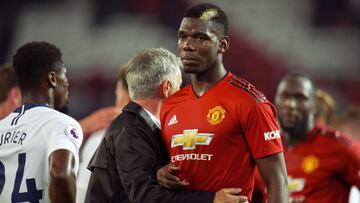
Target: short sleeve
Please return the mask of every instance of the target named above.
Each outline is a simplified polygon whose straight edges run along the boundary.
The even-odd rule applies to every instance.
[[[264,102],[255,102],[249,105],[245,112],[244,131],[247,142],[249,147],[252,154],[255,159],[263,157],[283,151],[279,128],[277,123],[276,116],[276,111],[272,104],[266,101]]]
[[[359,154],[354,151],[354,149],[350,148],[346,148],[343,155],[345,160],[342,165],[342,171],[340,172],[345,179],[347,184],[351,185],[354,185],[360,188],[360,159]],[[360,146],[360,144],[358,142],[354,142],[354,145],[358,147],[355,148],[359,148]]]
[[[64,117],[59,118],[52,121],[46,126],[44,126],[45,133],[47,134],[48,147],[47,152],[47,157],[49,157],[51,153],[57,150],[61,149],[65,149],[70,151],[74,155],[75,159],[75,170],[77,174],[79,166],[79,151],[82,141],[83,137],[83,133],[80,124],[76,121],[70,118]]]

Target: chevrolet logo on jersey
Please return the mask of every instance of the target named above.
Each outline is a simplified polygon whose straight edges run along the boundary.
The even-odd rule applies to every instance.
[[[183,134],[180,134],[172,136],[171,143],[171,148],[178,146],[182,146],[183,148],[183,150],[189,150],[196,149],[196,145],[209,145],[214,136],[214,134],[206,133],[198,133],[198,129],[191,129],[189,130],[185,130],[184,129]]]
[[[299,178],[293,178],[290,176],[288,176],[288,188],[290,192],[299,192],[303,190],[305,186],[305,181],[306,183],[305,179]]]

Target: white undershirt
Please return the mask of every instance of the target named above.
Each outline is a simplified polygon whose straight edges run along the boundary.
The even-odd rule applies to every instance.
[[[150,112],[144,108],[144,109],[147,113],[158,128],[161,129],[160,122],[158,118],[156,117]]]

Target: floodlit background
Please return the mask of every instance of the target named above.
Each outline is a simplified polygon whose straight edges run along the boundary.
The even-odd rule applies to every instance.
[[[27,42],[44,40],[51,42],[61,48],[65,64],[68,68],[70,83],[70,114],[76,118],[81,118],[98,108],[114,104],[114,92],[117,72],[120,65],[126,63],[129,58],[137,52],[147,47],[164,47],[178,54],[176,33],[186,7],[200,1],[170,0],[43,0],[1,0],[0,5],[0,63],[11,62],[11,58],[18,47]],[[217,4],[227,12],[230,23],[231,48],[225,55],[225,64],[228,69],[251,82],[266,94],[272,102],[279,78],[290,71],[298,70],[303,71],[312,76],[320,87],[330,92],[337,102],[338,112],[351,105],[360,105],[360,17],[360,0],[224,0],[222,1],[207,1]]]

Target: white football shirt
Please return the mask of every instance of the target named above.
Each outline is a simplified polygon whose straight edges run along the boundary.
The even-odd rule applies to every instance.
[[[79,166],[79,150],[83,137],[82,129],[77,121],[66,115],[43,105],[26,104],[18,108],[4,119],[0,121],[0,202],[50,202],[50,199],[48,190],[50,177],[49,172],[49,157],[52,152],[61,149],[69,150],[75,156],[75,173],[77,173]]]
[[[96,151],[102,140],[104,136],[106,128],[96,132],[92,134],[84,144],[83,148],[80,154],[81,160],[80,162],[78,175],[77,180],[76,202],[79,203],[83,203],[85,200],[87,189],[89,182],[91,174],[91,171],[87,169],[87,167],[92,157]]]

